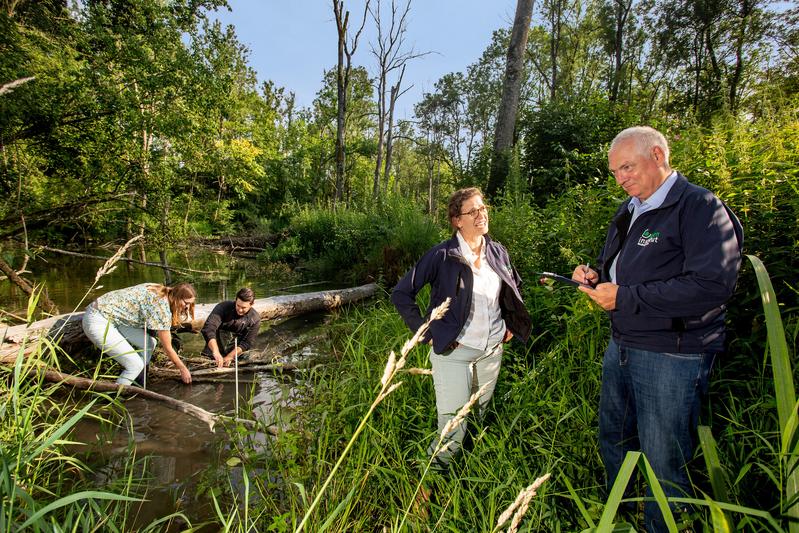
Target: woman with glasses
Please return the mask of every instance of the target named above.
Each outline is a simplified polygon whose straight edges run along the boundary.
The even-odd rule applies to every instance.
[[[433,345],[430,353],[436,397],[439,436],[447,423],[468,400],[471,394],[488,385],[478,402],[481,411],[491,398],[500,368],[504,344],[514,336],[526,342],[531,332],[531,319],[523,303],[519,288],[521,280],[512,266],[506,249],[488,236],[489,223],[488,208],[484,203],[481,191],[476,188],[466,188],[455,192],[449,199],[448,214],[454,233],[452,237],[429,250],[399,282],[392,292],[391,299],[407,326],[414,332],[424,323],[432,310],[449,298],[449,307],[442,319],[432,322],[423,341]],[[447,464],[460,447],[465,434],[465,427],[463,422],[446,436],[444,442],[452,441],[447,448],[435,457],[439,464]],[[416,294],[428,283],[431,287],[430,302],[425,312],[421,311],[416,302]],[[437,434],[427,453],[433,456],[440,442]]]
[[[196,291],[190,283],[179,283],[172,287],[156,284],[146,283],[109,292],[99,297],[85,309],[82,325],[84,332],[94,345],[121,365],[124,369],[115,383],[127,385],[136,384],[143,385],[144,371],[156,346],[156,339],[150,335],[154,332],[165,353],[180,372],[182,381],[187,384],[192,382],[191,374],[172,346],[170,329],[184,321],[193,319]]]

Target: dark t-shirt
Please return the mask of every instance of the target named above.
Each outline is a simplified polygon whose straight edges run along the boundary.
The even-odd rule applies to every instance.
[[[211,339],[216,338],[218,330],[231,332],[235,334],[238,340],[238,346],[244,351],[250,349],[254,343],[259,330],[261,317],[255,309],[251,308],[247,314],[240,316],[236,313],[234,301],[223,301],[216,305],[210,314],[201,331],[206,343]]]

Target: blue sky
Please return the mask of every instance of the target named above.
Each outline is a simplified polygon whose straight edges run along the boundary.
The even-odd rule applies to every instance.
[[[228,0],[232,11],[223,10],[213,15],[225,24],[233,25],[240,41],[250,49],[249,63],[257,73],[260,81],[271,79],[278,85],[296,93],[298,106],[306,107],[311,104],[321,86],[323,71],[335,66],[337,58],[337,35],[331,0]],[[408,63],[403,86],[414,85],[398,102],[399,118],[410,118],[414,104],[420,100],[423,92],[430,92],[435,82],[446,73],[465,70],[467,66],[477,60],[489,43],[494,30],[512,25],[516,0],[412,0],[406,42],[418,52],[435,52]],[[361,39],[353,62],[375,72],[374,59],[369,49],[368,40]],[[345,8],[351,12],[350,18],[359,22],[364,0],[345,0]],[[384,6],[390,5],[390,0],[384,0]],[[398,4],[404,5],[404,0],[397,0]]]

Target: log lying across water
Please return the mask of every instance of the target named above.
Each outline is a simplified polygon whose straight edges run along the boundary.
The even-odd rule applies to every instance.
[[[15,359],[22,343],[27,339],[27,343],[32,343],[43,336],[56,340],[62,349],[69,353],[74,353],[88,346],[89,342],[83,333],[81,323],[83,312],[77,312],[53,317],[33,323],[29,326],[23,325],[11,327],[4,332],[0,349],[0,363],[9,363]],[[264,320],[293,316],[314,311],[329,310],[353,302],[371,297],[377,292],[377,284],[368,284],[362,286],[344,289],[278,296],[256,299],[253,305]],[[184,325],[197,332],[201,329],[215,304],[197,304],[195,308],[195,320]]]

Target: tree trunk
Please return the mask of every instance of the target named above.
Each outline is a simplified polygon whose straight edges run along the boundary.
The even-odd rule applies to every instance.
[[[385,72],[382,72],[378,79],[378,96],[377,100],[378,106],[377,129],[377,147],[376,159],[373,177],[373,199],[378,201],[380,194],[380,178],[383,165],[383,156],[385,137],[386,111],[386,104],[385,89],[386,81]]]
[[[754,8],[753,3],[749,0],[743,0],[741,3],[741,9],[739,15],[740,21],[737,30],[737,34],[735,38],[735,65],[733,69],[733,73],[729,80],[729,108],[732,113],[736,112],[739,104],[739,86],[744,68],[745,63],[743,47],[746,37],[748,24]]]
[[[338,39],[337,79],[337,110],[335,156],[335,172],[336,176],[335,185],[334,205],[342,198],[344,185],[345,159],[345,125],[347,76],[345,70],[345,59],[346,37],[349,16],[349,12],[344,13],[342,18],[343,0],[334,0],[333,5],[336,19]]]
[[[396,102],[399,96],[399,92],[402,80],[405,70],[405,65],[403,65],[402,70],[399,76],[399,79],[395,85],[391,87],[389,105],[388,122],[386,136],[386,149],[384,175],[385,190],[387,190],[391,172],[393,152],[393,133],[394,113]]]
[[[138,242],[139,248],[139,260],[142,262],[147,262],[147,257],[145,247],[145,241],[144,237],[145,233],[145,225],[142,220],[139,233],[140,237]],[[142,213],[147,213],[147,193],[142,194],[141,207]]]
[[[524,62],[524,53],[526,48],[534,0],[517,0],[516,12],[509,45],[501,100],[499,106],[495,134],[490,175],[486,193],[490,197],[495,195],[504,187],[508,172],[519,100]]]
[[[632,0],[615,0],[614,4],[615,8],[615,19],[614,50],[614,61],[611,79],[611,84],[609,100],[612,102],[617,102],[619,98],[620,87],[622,78],[623,62],[624,31],[632,5]]]
[[[427,158],[428,186],[428,213],[432,219],[434,202],[433,195],[433,183],[434,159],[431,134],[428,134],[428,145],[429,153]]]

